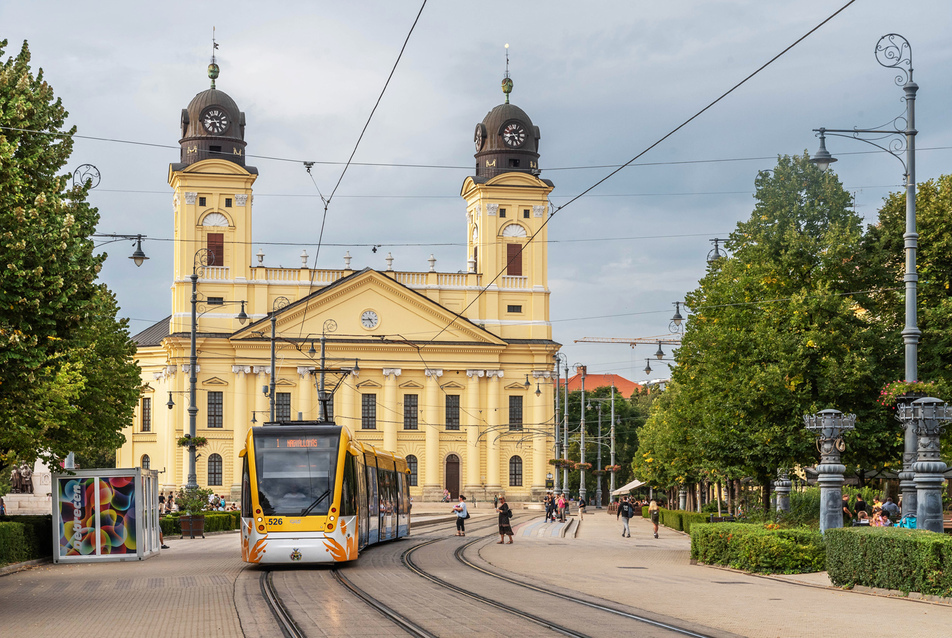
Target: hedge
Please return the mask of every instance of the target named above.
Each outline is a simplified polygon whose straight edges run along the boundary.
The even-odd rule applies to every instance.
[[[212,532],[236,530],[240,528],[240,511],[228,511],[226,512],[204,512],[206,533]],[[160,521],[161,528],[164,535],[178,535],[182,534],[179,518],[182,514],[177,512],[170,515],[162,517]]]
[[[48,557],[52,556],[52,515],[33,515],[31,516],[0,516],[0,564],[14,563]]]
[[[743,523],[694,524],[691,533],[691,558],[700,562],[722,565],[751,572],[770,573],[803,573],[824,571],[827,557],[823,537],[818,531],[801,528],[779,529],[768,529],[762,526]]]
[[[664,508],[659,508],[660,515],[659,519],[659,523],[664,526],[679,531],[683,531],[689,533],[692,525],[709,521],[709,514],[685,511],[683,510],[671,510]],[[647,506],[642,506],[642,516],[645,518],[650,518]]]
[[[946,597],[952,595],[952,537],[921,530],[879,527],[829,528],[826,533],[828,573],[833,584],[837,586],[859,585]]]

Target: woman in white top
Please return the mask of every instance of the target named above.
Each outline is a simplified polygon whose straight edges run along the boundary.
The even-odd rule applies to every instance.
[[[465,530],[464,521],[469,517],[464,495],[460,495],[458,504],[454,506],[453,510],[457,515],[457,520],[456,522],[457,530],[456,536],[465,536]]]

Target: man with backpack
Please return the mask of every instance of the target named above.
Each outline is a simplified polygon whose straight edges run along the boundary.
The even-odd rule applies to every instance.
[[[618,508],[616,515],[616,519],[621,518],[623,522],[623,529],[622,536],[630,538],[630,532],[629,521],[633,516],[634,509],[629,500],[628,496],[624,496]]]

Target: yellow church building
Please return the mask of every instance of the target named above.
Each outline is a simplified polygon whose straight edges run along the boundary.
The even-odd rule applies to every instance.
[[[303,254],[300,268],[275,268],[263,264],[264,254],[252,255],[253,188],[258,171],[245,163],[245,116],[231,97],[215,87],[218,67],[210,66],[211,88],[196,95],[182,114],[181,161],[170,165],[168,179],[173,194],[174,256],[171,315],[135,336],[144,387],[136,415],[117,456],[117,466],[160,469],[162,490],[178,490],[188,479],[188,452],[177,443],[189,430],[190,345],[193,328],[196,341],[196,435],[207,439],[196,465],[197,484],[236,500],[241,488],[238,456],[249,429],[270,421],[272,408],[278,421],[321,419],[318,391],[324,383],[329,419],[350,429],[360,441],[406,456],[410,470],[410,492],[418,499],[439,500],[445,490],[482,500],[497,493],[519,500],[537,500],[544,493],[554,447],[553,358],[559,347],[552,339],[549,312],[546,221],[552,182],[539,178],[539,130],[524,111],[508,102],[513,82],[504,79],[505,103],[493,108],[475,128],[475,175],[465,178],[461,190],[466,216],[467,262],[438,273],[432,256],[428,272],[392,270],[351,269],[349,254],[340,269],[310,268]],[[193,274],[196,316],[193,327]]]

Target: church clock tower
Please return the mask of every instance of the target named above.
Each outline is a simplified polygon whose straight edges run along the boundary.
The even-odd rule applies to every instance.
[[[252,186],[257,176],[257,169],[245,164],[245,115],[230,96],[215,87],[220,70],[213,57],[208,72],[212,87],[197,94],[181,114],[180,162],[170,165],[168,181],[174,192],[174,263],[173,318],[189,312],[190,286],[188,279],[196,265],[206,266],[203,279],[219,280],[225,288],[208,290],[206,296],[220,296],[225,299],[246,298],[242,287],[251,266],[251,224]],[[231,329],[230,321],[223,319],[222,329]],[[205,248],[204,259],[197,252]]]
[[[539,153],[540,130],[523,110],[508,101],[513,85],[508,73],[501,83],[506,101],[492,109],[475,128],[476,164],[475,175],[464,180],[461,195],[467,202],[467,256],[469,271],[482,274],[483,285],[489,285],[489,292],[497,288],[500,294],[484,308],[487,328],[495,322],[502,326],[522,324],[523,329],[510,336],[526,338],[548,338],[547,235],[545,224],[549,211],[548,195],[555,188],[551,181],[540,178]]]

